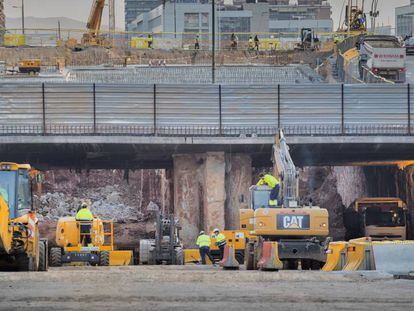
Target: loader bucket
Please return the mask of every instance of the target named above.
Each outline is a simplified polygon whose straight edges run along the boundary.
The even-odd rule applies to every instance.
[[[396,275],[407,275],[414,272],[414,241],[389,241],[385,242],[372,242],[373,255],[375,262],[376,270],[385,272],[390,273]]]
[[[330,242],[329,245],[327,253],[327,260],[323,268],[322,267],[322,271],[337,271],[342,270],[343,266],[345,265],[345,261],[346,251],[348,244],[347,242]]]
[[[110,251],[109,253],[110,255],[109,260],[110,258],[109,265],[112,266],[117,266],[132,265],[133,263],[133,252],[131,251]]]
[[[276,242],[269,242],[265,241],[267,242],[263,242],[263,248],[262,257],[258,263],[258,266],[260,270],[276,270],[283,269],[283,262],[279,259],[278,252],[278,243]]]
[[[239,269],[239,262],[236,260],[235,255],[235,251],[233,245],[230,245],[226,244],[224,250],[223,258],[219,263],[219,265],[225,269]]]
[[[346,249],[346,262],[343,268],[344,271],[373,270],[375,270],[375,264],[373,259],[371,239],[367,238],[361,238],[363,239],[350,240]]]

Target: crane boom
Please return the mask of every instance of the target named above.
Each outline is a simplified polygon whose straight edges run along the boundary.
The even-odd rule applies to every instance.
[[[279,177],[279,179],[281,182],[281,188],[283,199],[283,207],[298,207],[298,173],[289,151],[289,147],[287,144],[286,139],[284,135],[283,130],[279,130],[279,134],[273,147],[273,154],[272,159],[274,166],[274,175]]]
[[[94,0],[92,6],[88,20],[87,24],[87,28],[90,34],[95,37],[99,34],[101,26],[102,20],[103,11],[105,4],[105,0]]]

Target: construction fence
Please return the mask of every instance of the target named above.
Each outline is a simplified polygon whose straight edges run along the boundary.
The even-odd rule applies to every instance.
[[[213,41],[211,33],[199,32],[186,32],[180,33],[168,32],[156,33],[134,32],[115,32],[111,33],[102,31],[99,35],[105,38],[108,47],[112,47],[126,49],[150,49],[171,50],[175,49],[182,50],[211,50]],[[249,45],[249,39],[258,36],[258,51],[293,50],[300,40],[300,33],[272,33],[268,32],[254,33],[222,33],[220,32],[215,35],[215,48],[218,50],[255,50],[254,45]],[[23,46],[40,47],[73,45],[80,42],[85,30],[73,29],[25,29],[25,34],[23,35],[21,29],[5,29],[4,42],[4,46],[8,47]],[[322,43],[321,50],[329,50],[333,48],[333,39],[334,33],[320,33],[318,35]]]
[[[243,135],[274,136],[279,128],[284,128],[288,135],[309,135],[324,136],[347,135],[353,136],[364,135],[412,135],[414,129],[412,122],[414,111],[411,107],[413,91],[410,85],[286,85],[264,86],[200,85],[155,85],[80,84],[0,84],[0,135],[123,135],[196,136],[238,136]]]

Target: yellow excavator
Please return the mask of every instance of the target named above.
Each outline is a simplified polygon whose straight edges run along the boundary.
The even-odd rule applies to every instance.
[[[40,239],[38,227],[38,221],[35,210],[33,206],[32,193],[32,184],[37,182],[38,172],[32,169],[30,165],[5,162],[0,162],[0,270],[35,271],[47,271],[48,267],[47,258],[47,240]]]
[[[328,241],[329,227],[327,210],[310,204],[304,206],[299,202],[298,185],[298,172],[291,158],[288,145],[281,129],[273,147],[272,159],[274,166],[274,176],[279,177],[282,197],[275,206],[269,204],[271,188],[266,185],[254,186],[250,187],[250,208],[240,211],[244,218],[249,217],[252,229],[251,234],[253,238],[249,238],[245,251],[245,263],[248,270],[260,269],[264,270],[297,269],[301,266],[301,270],[320,269],[326,260],[326,249]]]

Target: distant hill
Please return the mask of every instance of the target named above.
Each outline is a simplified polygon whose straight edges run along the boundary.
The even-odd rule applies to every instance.
[[[56,29],[58,26],[58,21],[60,20],[62,30],[63,29],[86,29],[86,23],[81,21],[64,17],[59,17],[41,18],[29,16],[25,18],[25,28],[42,29]],[[14,18],[6,17],[6,28],[13,29],[21,29],[21,18]],[[102,27],[105,29],[105,26]]]
[[[84,22],[77,20],[65,17],[59,17],[41,18],[29,16],[25,18],[25,28],[40,29],[56,29],[58,26],[58,21],[60,21],[61,29],[80,29],[84,30],[86,27],[86,22]],[[21,18],[14,18],[6,17],[6,28],[13,29],[21,29]],[[102,25],[102,30],[108,30],[108,25]],[[118,32],[123,30],[117,29]]]

